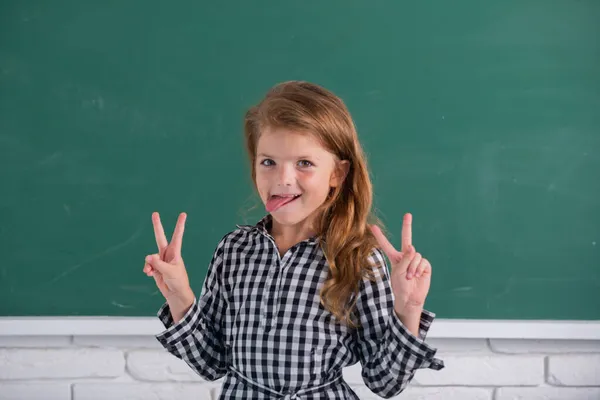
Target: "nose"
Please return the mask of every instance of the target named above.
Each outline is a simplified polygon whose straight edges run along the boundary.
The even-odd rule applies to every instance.
[[[278,186],[290,186],[294,183],[295,179],[295,169],[293,165],[284,164],[280,166],[278,173]]]

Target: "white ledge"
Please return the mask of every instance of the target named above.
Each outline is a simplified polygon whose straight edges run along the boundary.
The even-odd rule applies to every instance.
[[[600,321],[575,321],[501,320],[471,320],[437,319],[433,322],[427,338],[460,338],[533,339],[565,339],[600,340]],[[156,335],[165,329],[156,317],[0,317],[0,336],[77,335]]]

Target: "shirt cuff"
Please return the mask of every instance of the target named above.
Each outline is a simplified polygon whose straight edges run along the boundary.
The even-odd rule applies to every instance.
[[[401,346],[422,361],[419,368],[430,368],[438,371],[444,367],[443,361],[434,357],[438,350],[424,342],[429,328],[435,317],[435,314],[424,309],[420,317],[419,330],[419,337],[417,337],[410,332],[402,322],[396,313],[392,311],[391,326],[391,331],[392,341]]]
[[[172,317],[168,303],[165,303],[159,310],[157,314],[158,317],[166,329],[155,337],[164,347],[171,347],[178,342],[187,337],[197,328],[201,321],[200,314],[200,309],[195,298],[192,305],[180,321],[175,324]]]
[[[431,325],[431,324],[435,318],[435,313],[425,310],[423,310],[420,318],[419,329],[419,337],[423,340],[425,340],[429,329]]]

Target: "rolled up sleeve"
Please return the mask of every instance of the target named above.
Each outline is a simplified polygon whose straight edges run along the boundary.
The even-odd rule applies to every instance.
[[[220,273],[222,262],[223,246],[222,241],[215,251],[211,260],[201,293],[184,316],[178,323],[174,324],[168,304],[164,304],[156,314],[166,329],[155,337],[167,351],[186,362],[190,367],[206,380],[213,381],[222,377],[228,372],[228,351],[224,344],[221,316],[225,315],[226,306],[221,288]]]
[[[393,397],[403,391],[414,376],[417,369],[421,368],[442,369],[444,366],[443,362],[435,357],[437,350],[425,343],[425,337],[436,315],[428,311],[422,311],[419,327],[419,337],[414,336],[406,327],[394,311],[394,300],[390,282],[389,272],[383,254],[379,249],[375,249],[371,257],[374,264],[379,265],[377,278],[374,282],[365,278],[362,282],[356,304],[356,311],[359,318],[360,326],[357,330],[359,349],[359,358],[361,363],[363,380],[373,393],[385,398]]]

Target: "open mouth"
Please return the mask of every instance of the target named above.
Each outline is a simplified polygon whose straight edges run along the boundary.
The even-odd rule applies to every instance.
[[[295,195],[291,194],[289,195],[271,195],[267,202],[266,208],[268,212],[272,212],[293,202],[298,199],[301,195],[299,194]]]

